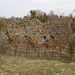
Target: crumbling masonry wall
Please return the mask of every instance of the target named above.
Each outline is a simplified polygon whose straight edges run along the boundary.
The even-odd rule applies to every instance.
[[[5,41],[4,41],[9,49],[13,49],[11,50],[15,49],[19,51],[25,51],[30,50],[35,51],[37,48],[38,46],[40,50],[57,50],[57,48],[61,49],[62,50],[68,46],[68,43],[69,37],[71,34],[72,33],[71,26],[72,19],[68,17],[62,17],[57,20],[55,21],[49,21],[45,23],[41,23],[38,19],[34,19],[32,20],[28,18],[24,18],[20,20],[12,19],[10,20],[9,18],[8,23],[7,29],[10,37],[12,41],[9,41],[9,39],[7,35],[5,34],[7,33],[1,33],[1,37],[0,38],[3,39],[3,37]]]

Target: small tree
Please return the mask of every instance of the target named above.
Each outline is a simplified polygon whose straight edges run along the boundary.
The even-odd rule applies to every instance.
[[[31,10],[30,12],[31,16],[31,20],[32,19],[36,17],[36,11],[35,10]]]

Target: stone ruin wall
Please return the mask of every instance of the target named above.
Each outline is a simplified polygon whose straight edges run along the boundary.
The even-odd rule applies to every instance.
[[[14,49],[26,51],[24,50],[33,50],[33,51],[37,49],[37,47],[41,50],[56,50],[58,48],[62,50],[66,47],[68,46],[68,44],[69,36],[70,36],[72,31],[71,29],[71,25],[72,19],[67,17],[63,17],[55,21],[49,21],[46,23],[42,23],[38,20],[36,19],[30,20],[29,18],[25,18],[21,20],[18,21],[14,19],[8,21],[8,25],[7,28],[9,35],[12,40],[12,42],[7,39],[10,39],[6,36],[5,32],[2,32],[1,38],[2,37],[4,37],[4,39],[8,47],[13,50]]]

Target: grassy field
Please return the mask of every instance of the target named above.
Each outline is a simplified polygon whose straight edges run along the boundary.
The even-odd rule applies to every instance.
[[[64,63],[60,61],[54,60],[41,60],[39,59],[35,60],[31,59],[27,59],[24,57],[12,56],[4,55],[0,54],[0,75],[75,75],[75,63],[74,62],[68,63]]]

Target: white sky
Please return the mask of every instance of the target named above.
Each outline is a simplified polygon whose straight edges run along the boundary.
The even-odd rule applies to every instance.
[[[28,14],[31,9],[36,9],[41,10],[47,12],[47,13],[51,10],[55,11],[55,13],[61,14],[59,13],[64,13],[64,15],[68,15],[69,13],[73,12],[73,11],[75,7],[75,0],[1,0],[0,3],[0,16],[3,17],[12,17],[10,16],[22,17]]]

